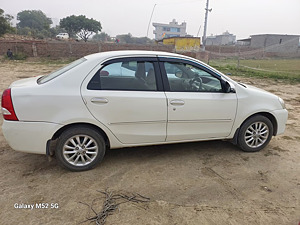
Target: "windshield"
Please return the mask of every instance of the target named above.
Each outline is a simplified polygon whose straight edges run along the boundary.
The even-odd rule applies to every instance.
[[[85,58],[81,58],[55,71],[38,79],[38,84],[42,84],[47,82],[55,78],[68,71],[77,66],[86,60]]]

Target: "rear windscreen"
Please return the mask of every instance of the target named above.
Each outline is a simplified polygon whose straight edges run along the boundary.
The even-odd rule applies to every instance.
[[[42,84],[47,82],[59,76],[67,71],[68,71],[82,63],[87,60],[85,58],[81,58],[55,71],[38,79],[38,84]]]

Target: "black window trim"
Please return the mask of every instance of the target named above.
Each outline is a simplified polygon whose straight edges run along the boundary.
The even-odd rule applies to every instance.
[[[108,59],[108,60],[103,62],[102,65],[105,66],[112,63],[122,62],[137,61],[143,61],[152,62],[157,61],[157,57],[119,57],[121,58]]]

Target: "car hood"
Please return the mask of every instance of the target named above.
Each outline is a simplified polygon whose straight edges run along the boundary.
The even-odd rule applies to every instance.
[[[264,94],[269,94],[275,96],[277,96],[263,89],[250,85],[242,83],[239,83],[239,84],[250,91],[259,92],[266,93]]]
[[[267,92],[269,92],[265,90],[257,87],[256,86],[248,85],[247,84],[247,88],[253,89],[258,91]]]
[[[22,79],[20,80],[18,80],[14,82],[10,85],[10,88],[15,87],[21,87],[28,86],[37,85],[37,80],[43,75],[29,78]]]

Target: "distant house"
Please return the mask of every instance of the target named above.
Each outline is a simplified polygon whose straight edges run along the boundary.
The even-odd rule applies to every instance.
[[[153,25],[155,28],[156,29],[152,32],[155,34],[155,38],[156,40],[160,40],[164,38],[177,37],[184,37],[187,35],[186,30],[186,24],[184,21],[182,24],[178,24],[174,18],[173,21],[168,24],[158,23],[153,23]]]
[[[207,37],[206,40],[206,46],[213,45],[218,45],[216,46],[223,45],[234,45],[236,42],[236,36],[232,34],[231,34],[227,31],[220,35],[211,36],[213,35]]]
[[[265,52],[272,52],[293,53],[297,53],[299,48],[299,35],[292,35],[272,34],[261,34],[257,35],[251,35],[250,38],[246,39],[242,39],[237,42],[240,45],[247,45],[253,48],[263,48]]]

